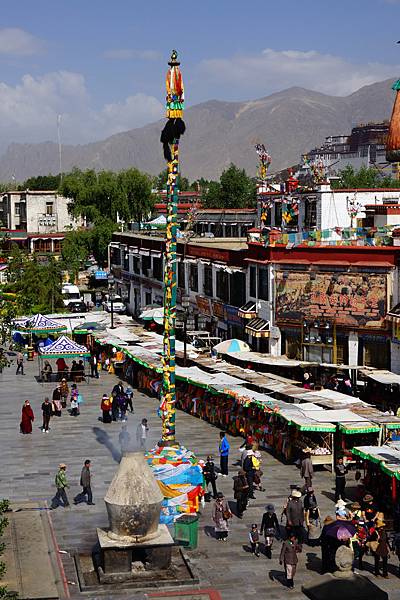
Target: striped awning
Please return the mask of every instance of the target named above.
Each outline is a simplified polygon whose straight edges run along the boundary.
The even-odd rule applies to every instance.
[[[257,317],[257,313],[256,302],[254,301],[249,301],[244,305],[240,308],[238,310],[238,316],[245,319],[252,319]]]
[[[400,303],[398,303],[386,313],[386,320],[392,321],[395,322],[399,322],[400,320]]]
[[[257,338],[265,338],[269,337],[270,333],[270,322],[260,318],[252,318],[245,327],[245,331],[251,336]]]

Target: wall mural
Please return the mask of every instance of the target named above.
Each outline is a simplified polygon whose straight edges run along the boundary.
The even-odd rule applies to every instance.
[[[330,321],[334,319],[338,325],[358,327],[382,327],[387,308],[387,274],[321,273],[297,273],[281,271],[276,273],[276,320],[300,321],[307,317]]]

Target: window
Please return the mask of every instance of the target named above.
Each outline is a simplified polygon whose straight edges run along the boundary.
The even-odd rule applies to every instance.
[[[250,296],[253,298],[257,298],[257,267],[255,266],[250,266]]]
[[[246,301],[245,274],[240,272],[235,272],[231,275],[230,284],[230,305],[237,307],[241,307]]]
[[[130,253],[126,252],[124,254],[124,259],[123,268],[125,271],[129,271],[129,254]]]
[[[148,274],[148,272],[151,268],[151,257],[149,256],[143,256],[142,254],[142,274],[145,276],[149,275]]]
[[[46,202],[46,215],[52,216],[54,214],[53,209],[54,206],[53,202]]]
[[[307,228],[311,228],[316,227],[316,201],[315,199],[311,199],[307,198],[305,204],[305,210],[304,227]]]
[[[153,278],[159,281],[161,281],[163,276],[162,264],[162,258],[160,257],[153,257]]]
[[[120,248],[115,247],[111,247],[110,252],[110,260],[111,264],[119,266],[121,265],[121,253]]]
[[[189,268],[189,287],[191,291],[198,292],[198,265],[196,264],[190,263]]]
[[[229,302],[229,277],[228,273],[221,269],[218,269],[216,275],[216,294],[218,298],[225,302]]]
[[[18,216],[20,215],[20,203],[15,203],[15,215]]]
[[[181,258],[178,263],[178,286],[184,290],[186,290],[185,273],[185,264]]]
[[[140,274],[140,261],[139,257],[133,257],[133,272],[137,274]]]
[[[258,299],[263,300],[268,300],[269,296],[268,291],[268,269],[265,267],[259,267],[258,272]]]
[[[212,271],[212,267],[210,266],[205,265],[204,268],[204,276],[203,293],[207,296],[213,297],[213,284]]]

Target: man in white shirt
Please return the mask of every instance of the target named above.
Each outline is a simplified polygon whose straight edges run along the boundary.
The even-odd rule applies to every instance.
[[[148,436],[149,428],[147,423],[148,423],[146,418],[143,418],[141,422],[138,426],[137,428],[136,435],[137,441],[140,446],[141,449],[142,447],[145,451],[146,449],[146,441]]]

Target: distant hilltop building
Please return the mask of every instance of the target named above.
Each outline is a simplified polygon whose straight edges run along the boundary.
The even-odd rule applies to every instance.
[[[350,135],[336,135],[327,137],[321,147],[315,148],[303,156],[303,162],[307,161],[310,163],[322,163],[330,176],[335,176],[344,168],[349,165],[353,167],[355,171],[359,170],[363,166],[368,168],[375,167],[380,170],[383,176],[393,176],[394,172],[392,166],[386,161],[386,140],[389,130],[389,122],[385,121],[381,123],[373,123],[363,124],[353,127]]]

